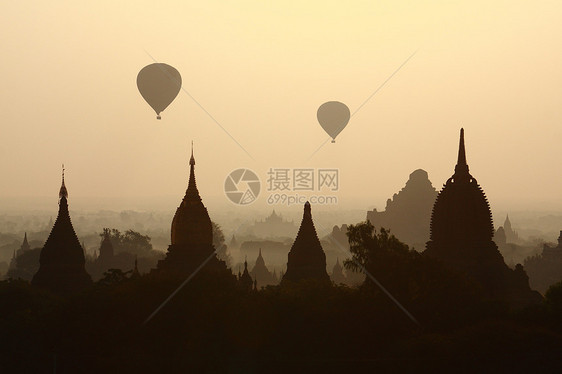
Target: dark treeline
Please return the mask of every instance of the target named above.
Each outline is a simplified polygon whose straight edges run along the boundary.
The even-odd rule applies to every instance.
[[[63,372],[67,373],[190,372],[309,372],[318,370],[347,372],[364,369],[380,369],[397,371],[470,370],[485,368],[489,371],[551,371],[560,365],[558,355],[562,342],[562,283],[551,287],[543,303],[522,309],[512,309],[504,302],[488,298],[478,286],[445,269],[437,262],[421,255],[382,230],[377,234],[382,243],[375,251],[366,246],[351,245],[354,259],[367,267],[417,320],[420,326],[412,322],[368,277],[362,287],[352,288],[308,281],[271,286],[258,291],[242,290],[233,276],[202,271],[150,320],[144,322],[185,279],[155,272],[135,277],[120,271],[110,271],[92,287],[75,295],[63,297],[30,286],[25,280],[10,280],[0,283],[0,329],[3,337],[0,344],[3,372]]]

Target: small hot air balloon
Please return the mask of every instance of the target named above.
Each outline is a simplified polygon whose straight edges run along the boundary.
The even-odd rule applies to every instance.
[[[137,86],[140,93],[147,103],[153,108],[157,115],[157,119],[161,119],[160,113],[169,106],[169,105],[175,98],[181,89],[182,81],[180,73],[172,66],[162,63],[154,63],[144,67],[138,74],[137,79]]]
[[[323,104],[318,108],[317,115],[318,121],[322,127],[332,138],[332,143],[335,143],[335,139],[340,132],[345,128],[349,121],[350,117],[350,109],[344,104],[337,101],[330,101]]]

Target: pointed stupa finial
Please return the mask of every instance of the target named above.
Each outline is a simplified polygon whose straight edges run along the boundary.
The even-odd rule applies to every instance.
[[[464,138],[464,129],[461,127],[460,134],[458,157],[457,163],[455,167],[455,172],[453,178],[456,181],[468,181],[471,177],[469,173],[469,168],[466,161],[465,145]]]
[[[304,206],[304,215],[307,216],[311,216],[311,204],[307,201]]]
[[[193,151],[193,139],[191,142],[191,150],[190,165],[193,166],[195,165],[195,161]]]
[[[465,142],[464,144],[464,128],[461,128],[460,133],[459,148],[457,165],[466,165]]]
[[[61,187],[59,193],[59,198],[68,198],[68,193],[65,184],[65,178],[64,180],[65,175],[65,171],[64,164],[62,164],[62,182]]]
[[[199,195],[196,184],[194,167],[195,165],[195,161],[193,153],[193,142],[192,140],[191,149],[191,155],[189,163],[190,165],[190,173],[189,177],[187,193],[192,194],[198,197]]]

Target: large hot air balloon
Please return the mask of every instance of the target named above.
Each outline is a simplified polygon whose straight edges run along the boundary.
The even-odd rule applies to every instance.
[[[144,67],[138,74],[137,79],[138,90],[147,103],[153,108],[157,115],[157,119],[161,119],[160,114],[174,100],[182,86],[182,81],[180,73],[172,66],[162,63],[154,63]]]
[[[350,109],[344,104],[337,101],[331,101],[323,104],[318,108],[317,115],[318,121],[322,127],[332,138],[332,143],[335,143],[335,139],[340,132],[346,127],[350,118]]]

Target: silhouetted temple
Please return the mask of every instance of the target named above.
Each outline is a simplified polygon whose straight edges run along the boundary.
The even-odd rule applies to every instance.
[[[334,266],[332,271],[331,280],[336,284],[346,284],[347,280],[345,275],[343,271],[343,267],[341,266],[339,262],[339,258],[338,257],[336,263]]]
[[[139,279],[141,277],[140,273],[138,269],[138,260],[136,256],[135,258],[134,267],[130,277],[130,279],[135,280]]]
[[[510,219],[509,220],[509,215],[506,215],[506,219],[505,219],[503,227],[505,232],[506,240],[507,243],[515,243],[519,242],[519,237],[516,231],[513,230]]]
[[[96,260],[102,267],[106,267],[106,271],[110,267],[113,261],[114,253],[114,249],[110,237],[110,230],[107,228],[103,228],[103,238],[100,245],[99,251],[99,255]]]
[[[429,228],[428,224],[437,193],[428,177],[428,173],[420,168],[410,174],[405,186],[398,193],[394,194],[392,199],[387,200],[385,211],[379,212],[375,209],[367,212],[367,219],[376,227],[383,227],[390,230],[397,237],[406,244],[419,250],[423,250],[425,244],[429,239]]]
[[[17,252],[17,256],[18,256],[24,252],[30,250],[31,248],[28,242],[27,235],[27,233],[25,232],[23,241],[18,251]]]
[[[260,248],[256,262],[253,268],[250,273],[252,277],[257,283],[258,286],[261,287],[269,285],[276,285],[277,281],[273,275],[268,269],[263,258],[261,249]]]
[[[529,275],[531,285],[543,294],[547,291],[549,287],[558,282],[562,281],[562,229],[558,238],[558,245],[554,247],[544,244],[542,254],[526,258],[524,265],[525,269]]]
[[[214,254],[212,223],[207,210],[203,203],[198,191],[196,184],[194,168],[195,162],[192,148],[190,162],[190,173],[188,185],[185,195],[173,218],[171,229],[171,242],[165,259],[158,262],[158,269],[183,274],[192,272],[196,269],[211,257],[205,268],[207,269],[214,268],[217,270],[226,270],[226,264],[222,261],[217,259]]]
[[[278,214],[273,210],[271,214],[262,221],[256,221],[250,228],[249,226],[248,232],[260,238],[287,237],[292,237],[295,233],[296,227],[293,221],[288,221],[284,220],[282,216]]]
[[[88,287],[92,284],[92,279],[85,269],[85,261],[84,252],[82,247],[73,228],[69,214],[68,203],[68,193],[64,181],[64,169],[63,171],[62,183],[59,194],[59,210],[58,215],[48,238],[40,254],[40,266],[32,281],[32,285],[58,293],[69,293],[76,292]]]
[[[326,257],[316,232],[313,222],[311,212],[311,205],[307,201],[304,206],[304,212],[302,221],[296,238],[288,255],[287,269],[281,281],[298,281],[306,279],[311,279],[326,282],[331,282],[326,270]]]
[[[251,291],[253,287],[254,283],[254,281],[249,273],[247,265],[247,260],[245,260],[244,263],[244,270],[241,276],[239,274],[238,281],[239,288],[245,291]]]
[[[443,188],[438,195],[433,208],[430,230],[430,240],[424,254],[438,259],[451,268],[463,273],[470,279],[480,285],[486,293],[495,298],[500,298],[508,301],[512,304],[524,304],[536,300],[538,295],[530,290],[527,275],[519,264],[514,271],[509,269],[493,240],[494,230],[490,208],[484,193],[477,181],[470,173],[466,160],[464,138],[464,130],[461,129],[457,164],[453,176],[447,180]]]

